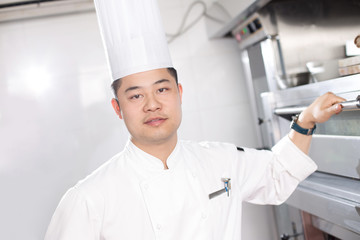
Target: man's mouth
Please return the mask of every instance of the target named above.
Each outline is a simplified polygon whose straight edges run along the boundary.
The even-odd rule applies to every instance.
[[[158,126],[163,123],[166,119],[167,118],[162,118],[158,117],[160,118],[152,118],[145,121],[146,126],[147,125],[154,126]]]

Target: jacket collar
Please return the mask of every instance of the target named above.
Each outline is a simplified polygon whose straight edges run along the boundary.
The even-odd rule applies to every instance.
[[[130,161],[134,164],[136,169],[142,169],[151,172],[156,171],[154,172],[168,171],[168,170],[164,170],[164,166],[161,160],[145,152],[132,143],[130,139],[129,139],[125,147],[125,148],[130,155]],[[167,159],[167,164],[170,170],[171,170],[176,167],[177,164],[180,158],[179,155],[179,150],[181,144],[179,140],[178,140],[176,145],[174,149]]]

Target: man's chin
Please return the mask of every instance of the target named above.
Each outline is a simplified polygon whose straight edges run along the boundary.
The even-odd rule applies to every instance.
[[[160,145],[174,141],[178,140],[177,139],[177,135],[175,134],[170,134],[172,135],[166,134],[162,134],[158,133],[156,134],[152,134],[149,136],[144,136],[137,138],[132,138],[133,143],[134,142],[138,142],[142,145]]]

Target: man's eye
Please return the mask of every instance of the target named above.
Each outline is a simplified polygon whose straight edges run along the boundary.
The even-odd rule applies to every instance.
[[[167,88],[161,88],[157,91],[161,93],[162,93],[168,90]]]
[[[141,98],[141,95],[139,94],[137,94],[132,96],[131,95],[130,99],[135,99],[133,100]]]

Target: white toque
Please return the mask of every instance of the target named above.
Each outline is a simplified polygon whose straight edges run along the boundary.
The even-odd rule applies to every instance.
[[[112,81],[114,81],[125,76],[136,73],[161,68],[173,67],[172,63],[162,22],[159,9],[157,4],[157,0],[94,0],[96,10],[101,33],[111,71]]]

